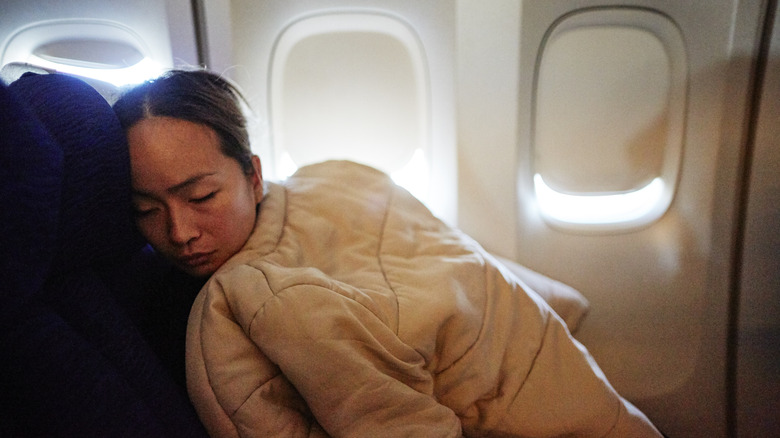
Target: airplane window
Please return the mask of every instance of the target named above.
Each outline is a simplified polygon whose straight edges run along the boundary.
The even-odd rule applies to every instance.
[[[684,46],[677,27],[664,16],[646,9],[589,10],[568,16],[556,24],[545,39],[537,66],[534,117],[534,186],[541,215],[551,224],[570,230],[625,230],[646,224],[659,218],[669,206],[676,182],[682,147],[686,70]]]
[[[429,115],[427,68],[419,41],[410,28],[397,19],[384,15],[364,13],[343,13],[313,16],[295,22],[284,31],[275,45],[271,69],[270,108],[271,131],[277,177],[285,177],[299,166],[328,159],[348,159],[370,165],[385,171],[419,198],[425,200],[428,185]]]
[[[3,65],[11,63],[23,63],[49,70],[101,81],[117,87],[138,83],[157,76],[163,72],[165,67],[147,55],[149,51],[135,33],[117,23],[98,20],[64,20],[60,22],[45,22],[29,26],[14,34],[6,46],[2,58]]]

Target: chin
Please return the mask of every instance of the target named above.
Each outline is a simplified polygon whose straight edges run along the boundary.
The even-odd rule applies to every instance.
[[[196,266],[180,265],[178,266],[180,270],[193,277],[201,278],[205,278],[210,276],[218,269],[211,264],[207,264],[205,265]]]

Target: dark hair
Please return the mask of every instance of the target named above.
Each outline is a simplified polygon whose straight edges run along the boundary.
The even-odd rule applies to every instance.
[[[243,97],[237,87],[222,77],[206,70],[172,70],[159,77],[143,83],[129,90],[120,97],[112,106],[125,132],[141,120],[155,116],[170,117],[204,125],[214,130],[219,137],[222,151],[227,156],[237,160],[244,172],[249,175],[253,170],[252,155],[246,123],[240,104]]]

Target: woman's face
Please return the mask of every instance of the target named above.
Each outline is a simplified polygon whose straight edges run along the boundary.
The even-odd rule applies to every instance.
[[[128,137],[132,175],[133,200],[138,228],[152,246],[182,270],[193,276],[206,276],[212,274],[244,245],[253,229],[256,216],[256,206],[262,198],[262,178],[259,159],[253,156],[254,172],[250,175],[245,174],[236,160],[223,154],[220,148],[219,138],[214,130],[204,125],[168,117],[150,117],[139,122],[128,130]]]

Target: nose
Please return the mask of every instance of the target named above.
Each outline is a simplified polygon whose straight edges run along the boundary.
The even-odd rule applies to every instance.
[[[180,246],[185,245],[198,237],[199,233],[197,225],[191,213],[187,209],[175,207],[170,207],[168,213],[168,236],[170,241],[175,245]]]

